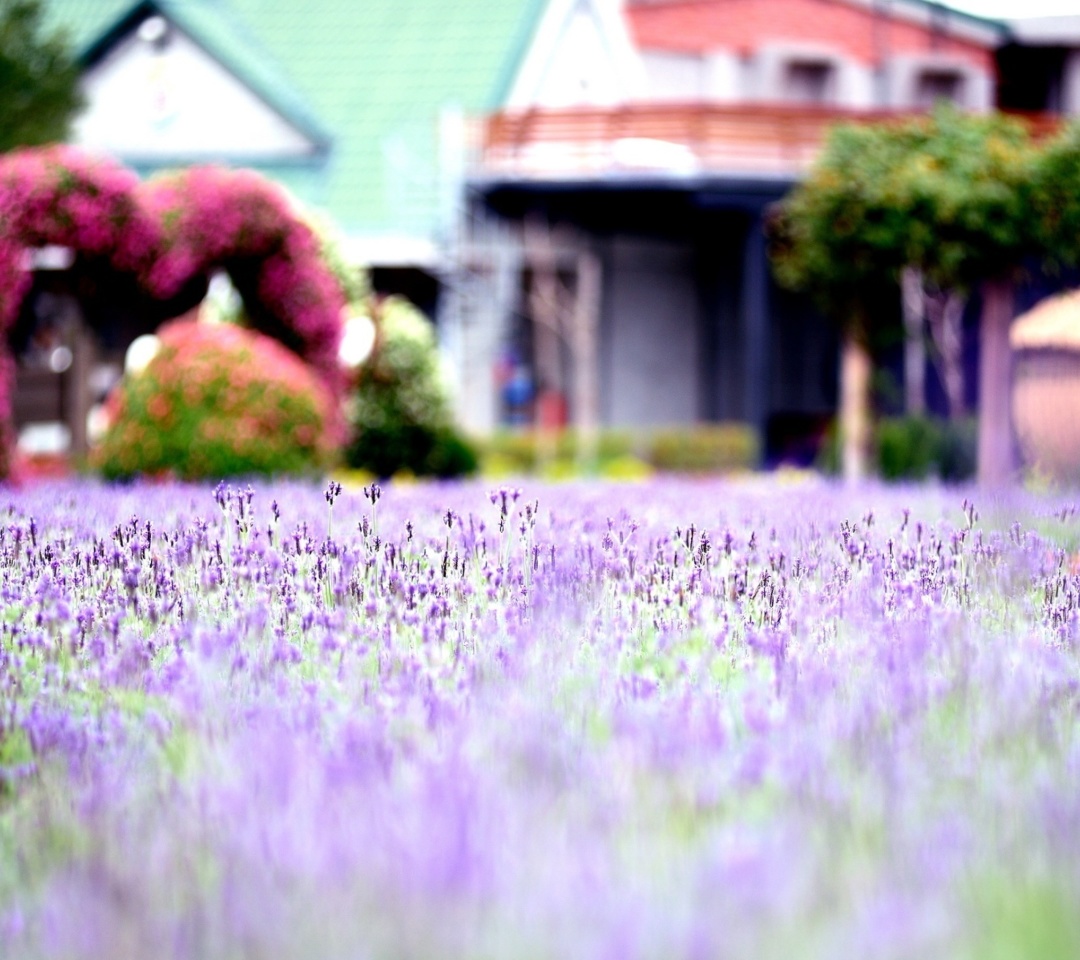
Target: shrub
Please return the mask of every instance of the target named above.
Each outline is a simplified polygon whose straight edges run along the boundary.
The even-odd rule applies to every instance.
[[[672,427],[655,431],[651,437],[648,459],[658,470],[697,473],[711,473],[753,468],[757,464],[759,455],[757,438],[753,428],[741,423],[719,423],[686,427]]]
[[[278,185],[251,170],[233,170],[215,166],[198,166],[159,175],[139,186],[140,205],[161,225],[162,241],[155,261],[144,282],[159,297],[171,297],[191,276],[212,274],[215,269],[226,268],[243,301],[250,325],[286,344],[319,372],[325,385],[334,393],[340,388],[338,356],[345,294],[330,265],[323,260],[323,247],[313,228],[294,211],[289,195]]]
[[[353,437],[346,450],[347,465],[385,477],[404,470],[419,475],[449,477],[476,472],[477,455],[453,426],[448,395],[441,374],[435,336],[430,323],[419,310],[401,298],[391,297],[371,304],[376,333],[371,356],[359,367],[347,399],[347,416]]]
[[[370,426],[360,431],[350,447],[348,460],[351,466],[369,471],[379,477],[388,477],[404,471],[420,476],[450,478],[475,472],[478,465],[476,453],[455,431],[444,427],[440,428],[399,422],[394,424]]]
[[[107,402],[110,423],[100,443],[91,451],[90,464],[112,480],[140,474],[170,474],[186,479],[209,478],[255,474],[297,474],[316,470],[328,463],[331,451],[328,435],[332,400],[310,367],[280,343],[262,334],[231,325],[178,321],[160,329],[161,348],[142,372],[124,378]]]
[[[910,416],[884,419],[876,426],[879,474],[886,480],[911,479],[923,479],[936,474],[939,443],[939,431],[935,422],[930,418]]]
[[[624,477],[630,479],[647,476],[655,469],[673,472],[721,472],[755,467],[758,458],[757,443],[753,430],[742,424],[727,423],[663,428],[659,430],[635,432],[618,428],[601,429],[596,442],[596,463],[592,465],[600,476]],[[549,476],[575,472],[580,440],[574,430],[559,431],[551,446],[551,463],[542,462],[541,439],[536,431],[499,431],[485,442],[483,461],[486,472],[499,475],[540,471]]]
[[[338,395],[341,385],[338,358],[344,297],[352,288],[342,289],[313,229],[296,215],[289,197],[280,187],[253,172],[199,166],[141,182],[132,170],[66,145],[10,151],[0,162],[0,333],[10,333],[31,279],[24,265],[26,249],[51,245],[67,246],[97,269],[107,267],[135,278],[145,294],[167,303],[218,269],[226,269],[243,298],[252,325],[292,348],[319,371],[327,388]],[[14,437],[10,395],[16,369],[9,349],[0,349],[0,479],[8,474]]]
[[[953,421],[924,417],[906,416],[882,419],[876,428],[879,474],[886,480],[919,480],[934,477],[951,483],[969,479],[974,475],[976,462],[977,422],[973,417]]]

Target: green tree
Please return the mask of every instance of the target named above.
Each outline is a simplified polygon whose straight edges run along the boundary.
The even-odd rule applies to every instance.
[[[66,37],[62,32],[45,33],[40,0],[0,0],[0,152],[23,146],[37,145],[65,139],[72,119],[83,103],[78,87],[79,68]]]
[[[1013,315],[1013,284],[1025,259],[1046,249],[1035,207],[1036,154],[1024,125],[999,115],[972,115],[942,105],[931,114],[900,122],[838,128],[830,138],[812,174],[785,200],[779,216],[778,242],[774,244],[774,267],[780,283],[811,293],[823,309],[844,323],[844,357],[841,367],[841,420],[847,477],[859,476],[865,468],[869,426],[869,355],[865,347],[874,317],[869,309],[874,292],[894,283],[903,267],[916,267],[942,290],[981,290],[979,481],[990,486],[1005,482],[1013,471],[1008,331]]]
[[[868,469],[871,428],[872,341],[875,329],[890,312],[882,309],[882,300],[896,296],[896,277],[904,262],[905,217],[884,190],[906,150],[905,137],[881,127],[845,125],[834,128],[817,163],[806,178],[776,208],[770,222],[770,250],[775,276],[783,286],[809,294],[821,311],[839,324],[841,335],[840,391],[840,429],[843,474],[848,481],[862,478]]]
[[[911,156],[894,171],[894,196],[908,223],[904,258],[942,289],[981,292],[982,306],[979,329],[979,419],[977,477],[982,486],[997,486],[1009,482],[1015,471],[1011,414],[1011,357],[1008,332],[1014,316],[1014,285],[1029,258],[1042,258],[1046,249],[1035,212],[1036,150],[1023,123],[997,114],[973,115],[943,106],[919,123],[926,135]]]
[[[1036,157],[1032,191],[1033,197],[1032,207],[1038,214],[1038,227],[1051,267],[1074,267],[1080,264],[1080,120],[1065,125],[1043,147]]]
[[[443,380],[434,328],[425,316],[406,299],[369,297],[367,307],[374,337],[370,354],[355,370],[345,406],[352,436],[344,454],[350,467],[368,470],[384,478],[405,469],[417,475],[451,477],[476,471],[476,454],[454,426],[448,390]]]

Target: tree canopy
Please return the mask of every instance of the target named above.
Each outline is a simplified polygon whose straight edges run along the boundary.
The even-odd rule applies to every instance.
[[[816,166],[776,209],[772,223],[771,249],[776,277],[783,286],[810,294],[825,313],[844,321],[883,285],[895,283],[903,267],[917,266],[940,286],[969,288],[989,278],[1010,275],[1029,255],[1040,252],[1042,239],[1033,208],[1036,154],[1024,124],[998,114],[974,115],[943,105],[930,114],[895,122],[839,126],[833,131]]]
[[[849,329],[864,322],[858,319],[865,311],[866,304],[878,295],[882,286],[894,282],[903,258],[898,242],[905,228],[905,215],[896,205],[885,202],[881,190],[889,172],[895,168],[901,143],[892,130],[868,126],[844,125],[835,127],[820,158],[808,176],[774,210],[769,223],[770,252],[777,281],[787,288],[808,293],[822,311]]]
[[[65,139],[72,119],[84,103],[78,87],[79,67],[66,35],[59,31],[45,33],[40,0],[0,0],[0,153],[19,146],[38,145]]]
[[[1063,127],[1058,134],[1045,143],[1036,156],[1032,190],[1032,212],[1036,218],[1046,257],[1051,267],[1080,265],[1080,123],[1074,122]]]
[[[887,123],[837,127],[812,172],[780,205],[772,221],[772,257],[778,282],[811,295],[823,311],[843,324],[848,349],[866,349],[876,317],[889,315],[872,309],[873,299],[884,289],[895,290],[901,270],[914,267],[940,288],[967,291],[980,286],[985,298],[981,328],[980,393],[984,417],[980,429],[980,478],[999,483],[1009,474],[1008,369],[1008,323],[1011,318],[1011,284],[1030,257],[1046,258],[1050,238],[1049,219],[1043,215],[1049,193],[1041,183],[1049,169],[1022,122],[996,114],[974,115],[942,104],[930,114]],[[870,379],[863,373],[858,387],[841,385],[842,402],[852,423],[865,423]],[[1063,145],[1058,167],[1076,166],[1076,149]],[[1065,214],[1080,223],[1080,202],[1071,199]],[[1080,260],[1080,238],[1070,243]],[[846,456],[846,462],[861,463],[866,457]]]

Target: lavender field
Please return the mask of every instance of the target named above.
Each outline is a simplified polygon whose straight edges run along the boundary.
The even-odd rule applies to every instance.
[[[635,958],[1076,958],[1080,943],[1080,514],[1067,496],[995,498],[945,489],[837,489],[821,482],[663,480],[632,486],[566,485],[495,491],[476,484],[339,491],[307,486],[110,488],[76,481],[5,493],[0,504],[0,955],[7,960],[289,958],[616,960]]]

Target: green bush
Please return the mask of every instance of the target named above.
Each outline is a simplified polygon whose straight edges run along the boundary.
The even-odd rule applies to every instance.
[[[624,429],[607,429],[600,431],[597,437],[595,463],[588,465],[602,476],[624,476],[629,479],[647,475],[654,469],[676,472],[720,472],[754,468],[758,457],[757,441],[752,429],[742,424],[724,423],[635,432]],[[545,463],[542,449],[544,441],[536,431],[501,431],[488,438],[483,449],[484,472],[502,474],[541,472],[547,475],[563,475],[576,470],[580,439],[573,429],[560,431],[551,443],[550,456]]]
[[[500,430],[487,439],[484,445],[484,459],[511,468],[508,472],[531,472],[542,466],[541,462],[544,458],[542,448],[545,442],[536,430]],[[599,465],[621,458],[634,456],[638,444],[630,431],[618,429],[605,429],[597,435],[595,455]],[[579,437],[574,429],[562,429],[555,434],[550,452],[555,460],[572,463],[577,462],[579,450]]]
[[[689,427],[675,427],[658,430],[652,434],[647,459],[657,470],[679,472],[702,473],[725,472],[756,467],[759,457],[758,442],[755,432],[750,426],[739,423],[719,423]]]
[[[877,425],[876,440],[879,473],[884,480],[925,479],[936,474],[940,443],[940,432],[934,419],[920,417],[899,417],[884,419]]]
[[[344,456],[349,466],[385,477],[405,470],[419,475],[450,477],[476,472],[478,458],[466,440],[454,429],[447,391],[441,375],[435,337],[430,323],[419,310],[401,298],[392,297],[369,304],[375,329],[373,352],[358,369],[347,399],[347,415],[352,435]]]
[[[924,417],[905,416],[881,419],[876,428],[876,439],[879,473],[884,480],[917,480],[935,478],[949,482],[958,482],[971,478],[975,473],[977,438],[977,421],[973,418],[965,418],[953,421]]]
[[[179,321],[159,330],[160,349],[142,372],[124,377],[107,402],[109,426],[90,454],[90,465],[109,479],[165,474],[187,479],[213,478],[257,474],[296,474],[316,471],[328,465],[332,450],[328,429],[332,407],[330,397],[306,363],[278,342],[259,333],[231,325]]]
[[[478,467],[477,455],[470,445],[453,430],[405,423],[386,426],[372,426],[361,430],[349,448],[349,463],[356,468],[367,470],[379,477],[388,477],[403,471],[419,476],[449,478],[475,473]]]

